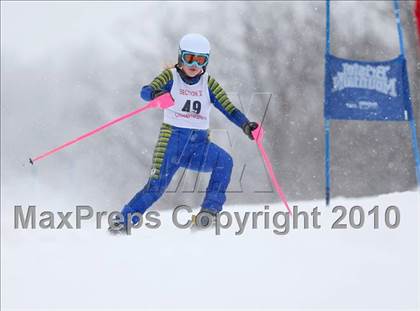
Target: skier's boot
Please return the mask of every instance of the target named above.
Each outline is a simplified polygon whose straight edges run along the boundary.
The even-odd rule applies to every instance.
[[[113,225],[109,226],[108,231],[111,235],[129,235],[126,224],[120,220],[116,219],[114,219],[113,221],[112,219],[112,224]]]
[[[214,224],[217,214],[217,212],[211,209],[203,208],[201,208],[201,209],[197,215],[193,216],[193,222],[195,229],[205,229],[211,227],[213,223]]]

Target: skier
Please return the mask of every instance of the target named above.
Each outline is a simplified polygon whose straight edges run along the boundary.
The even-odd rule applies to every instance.
[[[232,157],[224,150],[209,140],[209,123],[210,111],[212,104],[219,110],[232,122],[242,129],[245,134],[252,140],[252,131],[258,127],[257,122],[250,122],[241,111],[233,105],[218,82],[206,72],[210,54],[210,43],[203,35],[191,33],[183,36],[179,43],[178,58],[178,63],[172,68],[165,70],[148,85],[144,86],[141,91],[141,96],[144,100],[149,101],[165,93],[169,92],[174,101],[174,106],[164,110],[164,119],[160,131],[159,138],[154,150],[151,174],[145,187],[134,196],[124,207],[122,211],[124,218],[125,226],[127,226],[128,216],[137,213],[143,214],[150,206],[162,196],[178,168],[182,167],[201,172],[211,172],[211,176],[204,200],[196,219],[200,219],[202,226],[207,226],[211,218],[221,211],[226,198],[225,192],[229,184],[233,165]],[[131,222],[136,223],[140,220],[134,215]],[[120,226],[119,231],[123,231],[124,226]],[[209,217],[198,217],[205,214]]]

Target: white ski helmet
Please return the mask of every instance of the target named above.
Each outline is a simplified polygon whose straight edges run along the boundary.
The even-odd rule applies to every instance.
[[[200,54],[209,54],[210,52],[210,44],[206,37],[200,34],[194,33],[189,33],[191,34],[187,34],[182,37],[179,43],[179,49],[183,51],[187,51]]]
[[[197,54],[203,54],[207,55],[208,58],[210,54],[210,44],[207,38],[200,34],[196,33],[191,33],[183,36],[179,42],[178,61],[179,64],[182,64],[182,57],[181,57],[183,52],[189,52]]]

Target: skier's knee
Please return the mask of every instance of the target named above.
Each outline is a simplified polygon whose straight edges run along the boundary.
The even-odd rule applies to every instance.
[[[225,169],[231,170],[233,166],[233,159],[226,151],[224,155],[224,159],[223,161],[224,165],[223,165]]]

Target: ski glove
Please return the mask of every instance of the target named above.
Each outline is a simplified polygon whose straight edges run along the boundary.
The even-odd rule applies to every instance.
[[[159,96],[162,95],[168,91],[162,90],[155,90],[149,85],[147,85],[143,87],[141,91],[141,97],[146,101],[150,101]]]
[[[248,120],[248,122],[244,124],[242,128],[245,134],[252,140],[254,140],[254,137],[252,135],[252,131],[253,131],[258,128],[258,124],[255,122],[249,122]]]

